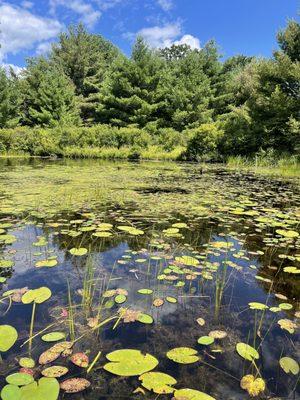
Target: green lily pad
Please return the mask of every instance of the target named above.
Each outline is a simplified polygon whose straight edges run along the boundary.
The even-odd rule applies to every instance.
[[[0,235],[0,243],[9,244],[13,244],[17,240],[15,236],[13,235],[7,234],[3,234],[5,235]]]
[[[299,372],[299,364],[293,359],[289,357],[284,357],[279,360],[279,363],[282,369],[287,373],[292,373],[293,375],[297,375]]]
[[[151,295],[153,292],[153,290],[149,289],[139,289],[138,292],[140,294],[147,295]]]
[[[196,390],[190,389],[178,389],[180,390],[176,390],[174,394],[174,398],[180,400],[216,400],[216,399],[202,392]]]
[[[9,350],[15,343],[18,337],[18,334],[15,328],[9,325],[0,325],[0,352],[5,352]]]
[[[22,297],[22,302],[25,304],[29,304],[33,302],[37,303],[35,304],[40,304],[44,302],[50,298],[52,294],[50,289],[46,287],[40,287],[40,288],[27,291]]]
[[[169,296],[167,296],[166,299],[166,301],[173,304],[177,303],[177,299],[173,297]]]
[[[239,355],[243,358],[247,360],[252,361],[255,359],[259,359],[259,355],[256,349],[245,343],[244,343],[241,342],[236,345],[236,349]]]
[[[289,310],[293,308],[293,305],[288,303],[281,303],[280,305],[279,303],[279,308],[282,310]]]
[[[19,365],[24,368],[34,368],[35,365],[35,361],[31,358],[26,357],[22,357],[19,361]]]
[[[9,384],[17,386],[24,386],[29,384],[33,382],[34,380],[33,376],[28,374],[22,373],[15,373],[6,377],[6,380]]]
[[[199,260],[193,257],[189,256],[184,256],[180,257],[176,257],[175,260],[178,262],[187,266],[198,266],[199,264]]]
[[[21,391],[19,387],[14,385],[8,384],[9,385],[4,386],[1,392],[1,399],[4,400],[21,400]]]
[[[73,248],[69,251],[72,255],[77,256],[82,256],[86,254],[87,254],[88,250],[85,248]]]
[[[152,391],[157,394],[168,394],[173,393],[175,389],[171,386],[176,384],[177,382],[173,377],[167,374],[159,372],[147,372],[139,377],[139,380],[143,383],[141,383],[143,387],[150,391]]]
[[[203,336],[198,339],[198,343],[202,345],[212,345],[210,344],[214,343],[214,338],[209,336]]]
[[[280,229],[276,230],[276,234],[277,232],[278,234],[287,238],[295,238],[299,236],[299,233],[295,231],[291,230],[287,230]]]
[[[269,308],[268,306],[262,303],[256,302],[250,302],[249,304],[248,302],[250,309],[257,310],[265,310]]]
[[[50,267],[49,268],[57,266],[58,263],[56,259],[45,259],[47,260],[43,260],[36,262],[35,266],[38,268],[46,267]]]
[[[137,321],[138,321],[144,324],[152,324],[153,322],[153,320],[152,316],[149,315],[144,313],[140,313],[137,319]]]
[[[69,370],[66,367],[62,366],[51,366],[41,371],[41,372],[44,377],[53,378],[58,378],[67,374]]]
[[[21,388],[21,394],[22,392],[21,400],[57,400],[59,395],[59,385],[58,381],[54,378],[50,378],[42,377],[38,382],[34,382],[28,385]]]
[[[173,361],[178,363],[185,364],[189,364],[197,362],[199,358],[197,354],[197,350],[191,348],[183,347],[179,347],[171,350],[166,353],[167,357]]]
[[[121,294],[120,294],[116,296],[114,300],[115,300],[115,303],[119,304],[123,304],[127,299],[127,297],[125,295]]]
[[[158,360],[154,357],[148,353],[144,354],[137,350],[127,349],[110,352],[106,357],[110,362],[104,365],[104,369],[109,372],[116,375],[123,376],[132,376],[141,375],[146,372],[150,371],[155,368],[158,364]]]
[[[46,334],[41,337],[42,340],[46,342],[53,342],[65,339],[66,335],[64,332],[52,332],[47,334]]]

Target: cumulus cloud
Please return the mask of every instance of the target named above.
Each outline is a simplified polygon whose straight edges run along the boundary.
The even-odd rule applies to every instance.
[[[79,15],[82,22],[89,26],[93,26],[100,18],[102,14],[100,10],[94,8],[94,6],[89,2],[81,0],[50,0],[49,4],[50,4],[51,13],[55,13],[57,8],[62,6],[74,12]]]
[[[25,68],[17,66],[18,65],[11,64],[7,64],[3,63],[5,64],[0,64],[0,67],[4,68],[7,74],[9,75],[11,69],[13,70],[16,75],[20,75],[24,70]]]
[[[173,0],[157,0],[158,5],[165,11],[170,11],[173,7]]]
[[[48,54],[46,53],[50,52],[52,46],[52,42],[43,42],[39,44],[38,45],[36,49],[36,54],[39,55]]]
[[[198,51],[201,47],[200,46],[200,40],[196,37],[193,36],[189,34],[185,34],[187,35],[183,35],[181,39],[174,42],[175,45],[180,45],[184,44],[188,45],[193,49],[198,49]]]
[[[182,28],[180,23],[176,22],[177,23],[172,23],[166,24],[162,26],[156,26],[147,28],[143,28],[134,35],[130,34],[126,36],[130,38],[138,36],[142,36],[151,47],[156,48],[163,48],[172,46],[173,44],[178,45],[185,44],[189,45],[192,49],[200,49],[200,43],[199,39],[189,34],[182,35]]]
[[[0,61],[4,59],[6,55],[19,53],[19,51],[31,49],[35,46],[56,36],[62,30],[62,25],[56,20],[42,17],[34,14],[28,10],[23,8],[11,5],[7,3],[0,4],[0,24],[1,28],[0,39],[1,46],[0,51]]]

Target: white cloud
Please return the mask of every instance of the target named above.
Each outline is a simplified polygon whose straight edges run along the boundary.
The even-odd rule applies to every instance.
[[[184,44],[188,45],[193,49],[198,49],[198,51],[201,47],[200,46],[200,40],[197,38],[189,34],[187,34],[183,36],[182,37],[180,40],[177,40],[173,43],[176,45],[180,45]]]
[[[89,26],[93,26],[100,18],[102,14],[100,10],[96,10],[93,5],[89,3],[82,0],[50,0],[50,8],[53,14],[55,12],[57,7],[62,6],[74,12],[79,15],[81,21]]]
[[[182,37],[182,28],[180,22],[170,23],[163,26],[156,26],[142,29],[135,34],[127,34],[127,38],[132,38],[139,35],[143,37],[150,46],[154,48],[163,48],[172,46],[173,44],[178,45],[185,44],[189,45],[192,49],[200,49],[200,42],[198,38],[193,36],[189,34],[184,34]]]
[[[141,29],[137,34],[143,37],[151,47],[157,48],[170,47],[174,41],[181,33],[181,25],[178,23],[171,23],[163,26],[157,26],[146,28]]]
[[[165,11],[170,11],[173,7],[173,0],[157,0],[158,5]]]
[[[35,15],[28,10],[5,3],[0,4],[0,23],[1,29],[0,38],[0,42],[2,46],[0,49],[0,61],[3,60],[6,55],[11,54],[15,54],[21,51],[30,49],[41,42],[48,40],[56,36],[62,30],[62,25],[57,20],[45,18]]]

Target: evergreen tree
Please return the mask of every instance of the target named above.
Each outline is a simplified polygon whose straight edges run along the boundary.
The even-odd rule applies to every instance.
[[[0,68],[0,128],[13,127],[17,125],[19,121],[20,117],[20,97],[18,85],[18,80],[11,69],[9,76],[3,68]]]
[[[76,105],[75,91],[72,82],[64,75],[63,71],[52,65],[46,59],[40,58],[34,60],[30,60],[24,76],[23,88],[24,94],[24,122],[32,126],[37,126],[54,127],[58,125],[69,125],[78,124],[80,120],[77,106]]]
[[[119,54],[119,50],[108,41],[98,35],[88,33],[82,24],[75,26],[70,26],[68,32],[62,33],[59,37],[58,44],[53,45],[51,58],[64,72],[72,81],[75,87],[76,96],[78,96],[79,100],[82,118],[88,122],[93,122],[95,118],[95,112],[99,98],[99,92],[105,76],[110,66]]]

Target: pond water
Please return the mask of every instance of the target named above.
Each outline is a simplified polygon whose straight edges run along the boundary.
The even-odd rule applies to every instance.
[[[33,383],[24,386],[24,373],[33,375],[37,382],[43,375],[55,377],[62,386],[58,399],[122,399],[237,400],[250,398],[251,393],[261,399],[300,399],[299,381],[300,207],[300,182],[227,171],[224,167],[215,166],[202,168],[198,165],[167,163],[140,163],[27,159],[1,159],[0,164],[0,268],[1,290],[0,319],[0,348],[3,361],[0,367],[0,387],[12,382],[12,394],[2,391],[3,400],[26,399],[57,400],[57,380],[51,379],[47,390],[38,392]],[[14,327],[18,335],[15,341],[13,331],[1,331],[2,324]],[[57,342],[51,339],[69,342],[47,353]],[[29,368],[16,377],[20,364]],[[41,373],[50,366],[66,367],[58,371],[54,369]],[[140,350],[136,352],[109,353],[125,349]],[[79,388],[90,385],[79,393],[65,393]],[[61,332],[57,335],[43,336],[53,332]],[[78,377],[87,380],[69,381]],[[29,291],[43,287],[39,292]]]

